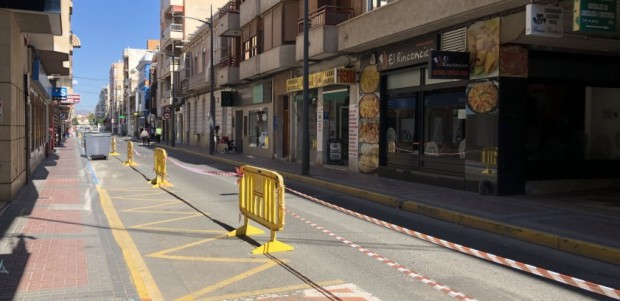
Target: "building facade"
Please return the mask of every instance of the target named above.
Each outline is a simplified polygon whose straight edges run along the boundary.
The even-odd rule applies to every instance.
[[[124,70],[123,62],[119,61],[111,64],[109,75],[109,90],[110,104],[108,113],[109,119],[109,125],[113,133],[119,135],[125,135],[126,131],[125,107],[124,89],[125,91],[124,85],[123,68]]]
[[[71,107],[61,111],[61,99],[53,100],[54,86],[72,87],[72,55],[74,46],[79,47],[79,40],[71,33],[70,18],[72,7],[72,1],[64,0],[43,5],[45,1],[12,1],[0,3],[0,44],[4,45],[0,49],[0,72],[0,152],[4,155],[0,159],[0,202],[10,202],[30,178],[30,174],[54,148],[57,141],[57,134],[66,128]]]
[[[183,47],[179,107],[181,114],[179,142],[208,147],[212,140],[203,138],[211,124],[220,125],[221,134],[236,140],[237,150],[250,155],[294,161],[304,161],[303,128],[309,127],[309,161],[316,164],[338,164],[351,171],[493,194],[525,194],[569,180],[582,181],[619,178],[620,140],[614,99],[618,97],[620,82],[614,74],[620,62],[620,30],[617,19],[619,8],[613,0],[604,5],[575,7],[575,1],[478,0],[464,2],[444,1],[309,1],[308,45],[303,42],[303,1],[231,1],[213,15],[216,117],[209,121],[209,83],[206,65],[209,61],[209,31],[203,26]],[[307,49],[309,67],[308,120],[303,117],[303,81],[304,45]]]

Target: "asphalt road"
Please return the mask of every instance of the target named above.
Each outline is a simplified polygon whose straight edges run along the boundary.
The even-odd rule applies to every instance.
[[[251,237],[227,237],[227,233],[243,224],[238,205],[238,190],[234,168],[183,152],[171,151],[167,165],[169,181],[175,187],[153,188],[147,180],[153,178],[153,149],[134,144],[136,166],[131,167],[121,164],[127,159],[125,143],[119,143],[119,156],[90,162],[100,186],[100,205],[96,208],[105,212],[117,242],[121,247],[140,296],[160,300],[321,300],[601,300],[603,296],[507,266],[512,260],[542,268],[541,273],[554,272],[615,288],[620,287],[619,267],[455,225],[398,210],[303,183],[286,182],[286,226],[276,234],[278,240],[294,247],[293,251],[254,255],[250,251],[269,240],[269,232]],[[503,266],[471,255],[479,252],[508,259]],[[464,253],[454,249],[473,248]],[[436,244],[439,239],[445,240],[444,246]]]

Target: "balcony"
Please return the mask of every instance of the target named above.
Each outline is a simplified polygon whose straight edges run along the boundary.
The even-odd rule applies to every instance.
[[[197,91],[205,89],[208,87],[208,81],[207,83],[208,78],[206,75],[207,69],[203,72],[192,75],[188,78],[188,88],[190,92],[193,91]]]
[[[506,11],[523,8],[529,1],[512,1],[494,0],[468,1],[437,0],[433,1],[417,1],[415,6],[409,1],[394,1],[386,5],[344,22],[338,25],[338,50],[342,52],[359,53],[413,37],[425,35],[443,28],[447,28],[464,24],[472,20]]]
[[[260,16],[260,6],[261,8],[260,2],[262,1],[257,0],[255,1],[246,1],[240,4],[240,27],[242,27],[247,24],[253,20],[258,16]]]
[[[228,37],[237,37],[241,35],[240,20],[239,4],[235,2],[228,2],[217,14],[216,26],[215,30],[217,36]]]
[[[166,77],[170,75],[172,71],[175,71],[177,67],[173,70],[174,66],[178,66],[179,62],[179,58],[175,57],[175,58],[170,57],[166,59],[165,60],[161,67],[161,72],[162,72],[161,76]]]
[[[261,55],[257,55],[251,58],[240,62],[239,67],[239,74],[240,80],[251,79],[256,78],[261,76],[260,71],[260,61]]]
[[[183,39],[183,24],[171,23],[166,28],[162,33],[162,44],[163,42],[162,48],[164,48],[164,50],[169,43],[173,40],[179,40],[179,41]]]
[[[265,74],[274,73],[286,69],[296,67],[299,65],[295,59],[296,45],[282,45],[269,50],[259,54],[260,57],[259,70],[261,74]]]
[[[308,34],[309,43],[308,54],[309,58],[318,60],[327,58],[336,55],[338,50],[337,44],[333,42],[338,40],[338,32],[337,25],[352,18],[353,14],[353,8],[330,6],[324,6],[312,13],[308,16],[310,24]],[[295,56],[297,61],[303,61],[303,19],[298,22],[298,34],[296,41],[297,48]]]
[[[171,7],[172,6],[182,6],[184,5],[184,1],[182,0],[160,0],[160,8],[161,8],[163,12],[168,12],[168,11]]]
[[[217,66],[216,71],[216,79],[219,86],[223,86],[234,85],[239,83],[240,74],[239,61],[236,57],[228,55],[220,60]]]

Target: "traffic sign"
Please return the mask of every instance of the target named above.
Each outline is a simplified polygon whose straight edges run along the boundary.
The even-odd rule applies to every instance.
[[[171,118],[171,116],[170,112],[165,112],[162,114],[162,118],[165,120],[167,120]]]

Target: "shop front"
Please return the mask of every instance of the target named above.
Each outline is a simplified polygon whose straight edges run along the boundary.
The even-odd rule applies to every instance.
[[[272,81],[268,80],[260,83],[249,86],[239,88],[236,95],[235,106],[235,137],[240,137],[235,139],[237,150],[249,155],[253,155],[271,159],[274,142],[273,135],[273,125],[276,121],[274,113],[273,102]]]
[[[322,164],[329,164],[348,165],[349,151],[349,122],[349,114],[350,85],[355,83],[356,74],[354,69],[348,68],[335,68],[323,71],[309,74],[309,124],[310,146],[310,161]],[[303,92],[302,77],[287,80],[287,92],[292,94],[293,104],[293,112],[296,122],[295,138],[290,141],[301,141],[302,133]],[[301,158],[301,147],[295,147],[296,158]]]

